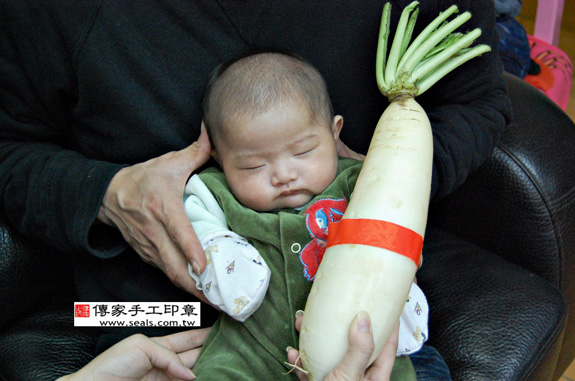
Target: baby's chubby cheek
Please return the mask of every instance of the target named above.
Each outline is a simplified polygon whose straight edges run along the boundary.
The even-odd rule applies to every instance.
[[[265,211],[269,210],[270,198],[264,188],[260,186],[245,184],[230,184],[230,188],[235,198],[244,206],[250,209],[257,211]]]

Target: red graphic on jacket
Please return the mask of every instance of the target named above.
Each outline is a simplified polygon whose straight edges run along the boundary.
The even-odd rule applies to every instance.
[[[317,270],[325,252],[326,247],[329,223],[340,221],[347,207],[347,201],[344,199],[323,199],[317,201],[308,208],[304,214],[306,217],[306,226],[313,240],[304,247],[300,254],[300,260],[304,267],[304,276],[310,281],[314,280]]]

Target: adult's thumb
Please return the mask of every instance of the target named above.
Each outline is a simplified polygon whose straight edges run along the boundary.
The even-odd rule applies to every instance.
[[[206,130],[202,122],[201,132],[197,140],[181,152],[184,152],[189,161],[188,160],[189,165],[195,169],[206,163],[210,157],[212,151],[210,141]]]
[[[373,353],[375,346],[371,329],[371,322],[369,316],[366,312],[360,312],[354,319],[351,324],[348,334],[349,340],[349,348],[341,362],[332,373],[332,377],[328,378],[333,381],[350,381],[363,380],[365,371],[369,364],[369,361]]]

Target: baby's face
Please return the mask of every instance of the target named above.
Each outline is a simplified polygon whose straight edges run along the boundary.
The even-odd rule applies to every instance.
[[[234,132],[227,132],[217,148],[219,161],[225,173],[226,178],[233,194],[244,206],[259,211],[271,211],[289,207],[294,208],[301,207],[322,191],[334,180],[337,170],[337,159],[336,144],[343,121],[339,115],[335,117],[332,125],[322,122],[314,122],[308,112],[295,107],[284,107],[272,109],[252,118],[244,118],[231,127]],[[226,130],[231,130],[227,125]]]

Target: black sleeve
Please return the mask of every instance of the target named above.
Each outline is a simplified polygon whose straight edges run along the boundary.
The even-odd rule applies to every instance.
[[[507,95],[506,86],[502,76],[502,67],[498,51],[499,36],[495,26],[495,12],[491,1],[462,0],[457,2],[461,12],[468,10],[472,13],[472,19],[462,26],[462,31],[481,28],[482,34],[476,43],[491,45],[491,52],[469,61],[441,80],[433,87],[417,99],[427,112],[432,125],[434,138],[434,155],[432,197],[439,198],[445,196],[456,188],[490,156],[512,116],[511,105]],[[452,1],[439,1],[437,12],[451,6]]]
[[[491,46],[492,51],[468,62],[453,71],[416,99],[425,110],[431,122],[434,138],[434,155],[432,197],[437,198],[445,196],[457,187],[490,156],[511,118],[511,106],[506,91],[498,50],[499,37],[495,27],[495,14],[493,2],[488,0],[428,0],[419,2],[420,11],[414,33],[414,37],[438,15],[455,3],[459,8],[459,14],[467,10],[472,13],[472,18],[461,27],[461,32],[479,27],[483,31],[477,43],[484,43]],[[287,40],[284,45],[306,57],[319,68],[326,78],[336,113],[343,115],[345,121],[341,136],[342,140],[353,149],[364,154],[367,150],[375,127],[389,101],[378,90],[375,77],[375,61],[378,33],[384,1],[338,2],[327,8],[312,4],[291,8],[289,13],[296,13],[298,17],[290,20],[285,10],[283,19],[276,15],[273,25],[284,25],[279,34]],[[401,11],[413,0],[392,0],[391,29],[390,40],[394,35]],[[293,2],[283,2],[287,8]]]
[[[75,38],[63,35],[58,27],[59,20],[52,18],[41,2],[19,2],[5,1],[0,4],[0,102],[0,193],[2,197],[1,208],[14,226],[27,235],[37,237],[67,252],[89,252],[98,256],[110,256],[116,254],[126,246],[116,229],[95,225],[95,229],[91,229],[97,215],[102,197],[111,178],[123,166],[87,158],[74,149],[73,120],[69,115],[75,101],[74,47],[79,41],[94,9],[90,5],[76,10],[87,14],[70,15],[70,20],[77,20],[78,25],[68,25]],[[95,247],[90,244],[92,240],[90,235],[106,234],[107,239]]]

